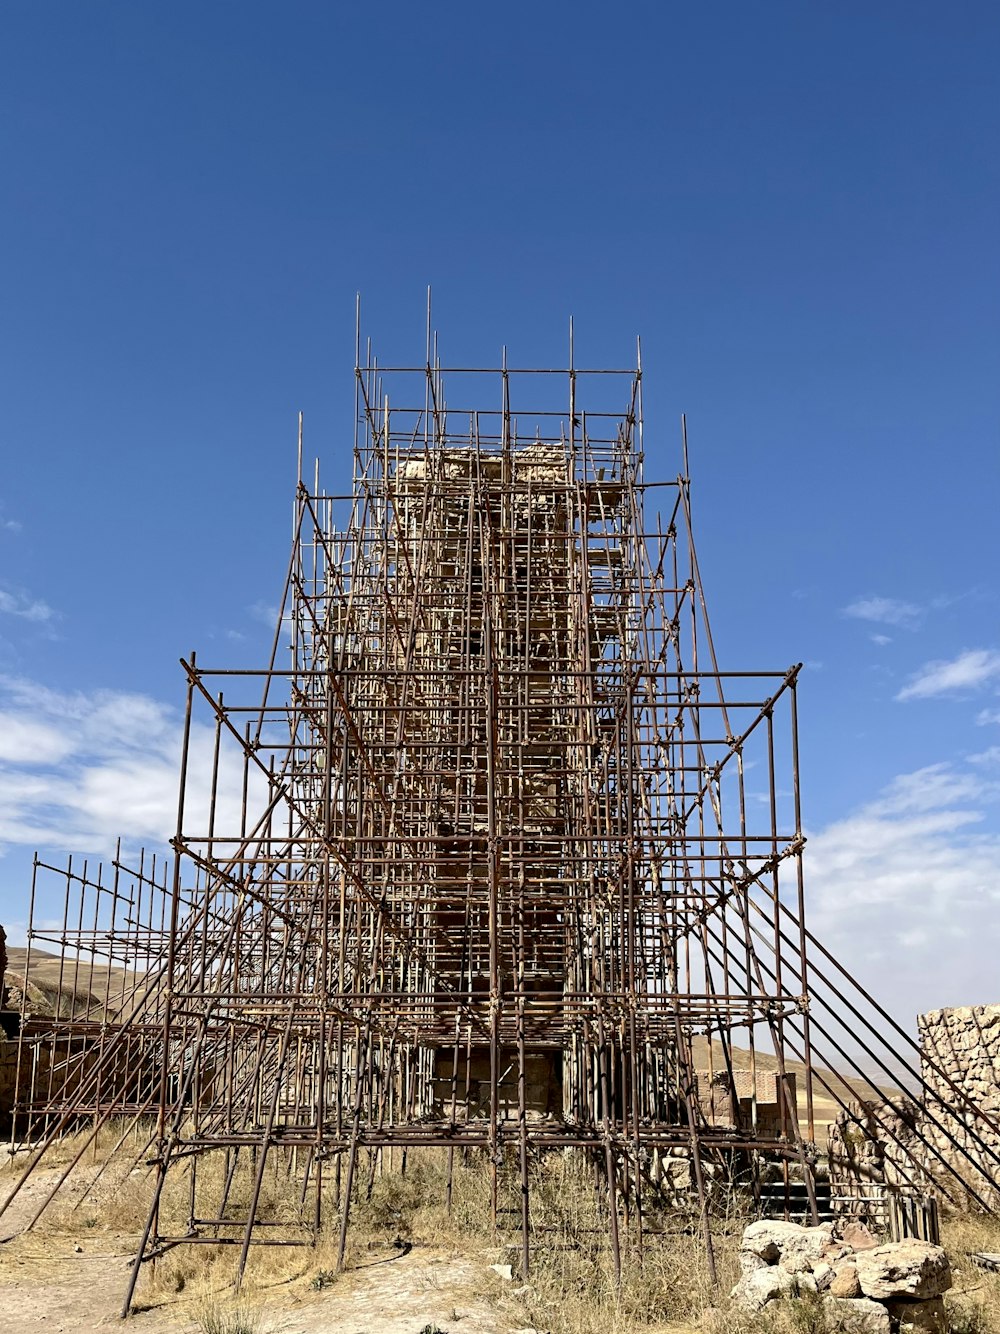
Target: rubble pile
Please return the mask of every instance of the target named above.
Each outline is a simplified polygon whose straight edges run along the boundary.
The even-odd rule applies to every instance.
[[[755,1313],[773,1300],[808,1296],[821,1301],[828,1314],[860,1334],[947,1334],[948,1324],[942,1295],[953,1285],[947,1255],[941,1247],[911,1239],[881,1245],[865,1226],[855,1222],[809,1226],[774,1220],[760,1220],[745,1228],[740,1247],[741,1278],[731,1292],[734,1300],[744,1310]]]

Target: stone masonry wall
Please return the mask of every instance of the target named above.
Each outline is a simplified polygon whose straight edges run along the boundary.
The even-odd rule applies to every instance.
[[[918,1129],[923,1111],[914,1101],[900,1097],[894,1100],[862,1100],[849,1102],[829,1127],[828,1150],[829,1178],[838,1213],[849,1215],[882,1227],[885,1192],[924,1187],[928,1184],[911,1160],[911,1154],[923,1163],[924,1153]]]
[[[957,1098],[949,1080],[971,1100],[972,1104],[1000,1127],[1000,1004],[934,1010],[918,1017],[922,1054],[922,1079],[940,1099],[944,1106],[929,1105],[943,1125],[995,1181],[1000,1181],[1000,1164],[988,1157],[970,1135],[970,1129],[1000,1156],[1000,1133]],[[949,1143],[945,1132],[926,1120],[923,1128],[927,1137],[979,1194],[990,1193],[990,1185],[972,1169],[959,1150]]]

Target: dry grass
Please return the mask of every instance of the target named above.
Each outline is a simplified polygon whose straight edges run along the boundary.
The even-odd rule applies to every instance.
[[[260,1310],[245,1302],[237,1302],[230,1304],[211,1299],[201,1307],[197,1317],[201,1326],[202,1334],[261,1334],[263,1326],[263,1318]]]
[[[122,1159],[139,1155],[148,1143],[152,1132],[152,1119],[118,1118],[107,1119],[99,1128],[95,1137],[91,1127],[60,1136],[45,1150],[43,1164],[45,1169],[64,1167],[74,1160],[83,1148],[82,1164],[104,1164],[116,1149]],[[6,1179],[19,1176],[26,1166],[36,1154],[36,1149],[26,1147],[4,1159],[0,1168],[0,1192],[4,1189]],[[44,1142],[45,1134],[40,1127],[35,1134],[35,1146]]]
[[[946,1299],[953,1334],[996,1334],[1000,1329],[1000,1274],[985,1270],[974,1264],[969,1257],[972,1252],[1000,1253],[1000,1218],[976,1214],[952,1214],[942,1219],[942,1243],[948,1251],[952,1265],[954,1288]]]
[[[732,1309],[727,1294],[738,1276],[737,1251],[745,1216],[738,1200],[712,1222],[719,1282],[713,1292],[696,1215],[675,1209],[652,1210],[644,1219],[645,1245],[641,1260],[622,1235],[622,1276],[615,1282],[604,1202],[595,1191],[593,1171],[575,1154],[551,1154],[532,1168],[532,1249],[530,1274],[520,1276],[519,1185],[516,1172],[504,1173],[499,1231],[492,1226],[488,1175],[482,1157],[456,1155],[451,1212],[446,1211],[444,1156],[425,1150],[410,1154],[406,1170],[376,1174],[370,1196],[353,1204],[345,1269],[349,1272],[393,1254],[400,1242],[470,1262],[483,1281],[475,1296],[495,1306],[504,1324],[563,1334],[647,1334],[701,1330],[709,1334],[833,1334],[847,1327],[827,1318],[820,1303],[804,1300],[777,1304],[752,1317]],[[204,1334],[266,1334],[262,1310],[287,1297],[303,1301],[346,1280],[336,1272],[336,1211],[329,1200],[329,1228],[312,1247],[253,1246],[241,1294],[234,1294],[239,1246],[179,1245],[145,1268],[137,1298],[143,1308],[164,1307],[200,1323]],[[153,1171],[143,1164],[134,1170],[126,1157],[109,1165],[89,1198],[57,1198],[36,1232],[23,1239],[25,1259],[38,1248],[41,1264],[46,1236],[88,1238],[135,1235],[144,1223],[153,1185]],[[977,1268],[966,1257],[970,1251],[1000,1251],[1000,1221],[964,1215],[946,1219],[944,1241],[953,1259],[956,1286],[948,1301],[954,1334],[996,1334],[1000,1329],[1000,1277]],[[269,1241],[304,1237],[298,1180],[277,1153],[264,1176],[259,1216],[278,1223],[265,1231]],[[189,1167],[182,1167],[170,1176],[161,1203],[161,1233],[183,1235],[191,1212]],[[227,1173],[224,1153],[207,1154],[198,1164],[195,1217],[215,1218]],[[245,1218],[254,1179],[249,1156],[243,1155],[232,1181],[225,1217]],[[493,1262],[513,1265],[514,1281],[505,1281],[488,1269]],[[359,1171],[361,1195],[366,1196],[367,1171]],[[237,1238],[239,1230],[230,1226],[222,1235]],[[110,1127],[105,1144],[121,1137]],[[60,1156],[71,1159],[72,1144]]]

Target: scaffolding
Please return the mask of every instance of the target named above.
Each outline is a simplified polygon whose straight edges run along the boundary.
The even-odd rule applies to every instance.
[[[485,1154],[497,1228],[505,1175],[518,1181],[521,1268],[530,1267],[532,1163],[551,1149],[577,1149],[592,1166],[602,1195],[614,1261],[642,1242],[644,1211],[660,1195],[663,1161],[683,1155],[711,1268],[711,1186],[741,1163],[775,1160],[805,1184],[810,1217],[817,1218],[815,1088],[849,1106],[826,1067],[848,1070],[880,1092],[918,1074],[912,1043],[805,926],[797,723],[798,670],[722,672],[716,658],[694,544],[685,431],[682,472],[670,482],[644,478],[642,371],[575,368],[542,370],[443,367],[430,338],[424,365],[382,369],[358,343],[352,490],[329,494],[303,475],[301,418],[292,551],[270,659],[259,671],[205,667],[190,654],[173,862],[35,868],[65,883],[63,924],[50,929],[32,923],[30,941],[56,946],[73,972],[71,1013],[22,1017],[15,1139],[37,1150],[14,1194],[56,1138],[122,1116],[151,1127],[143,1143],[156,1171],[151,1203],[125,1302],[128,1313],[141,1265],[177,1244],[238,1245],[241,1275],[252,1244],[310,1243],[334,1219],[343,1260],[352,1204],[383,1163],[421,1146],[445,1154],[449,1203],[456,1155]],[[300,1214],[275,1243],[259,1206],[266,1167],[278,1154],[300,1181]],[[181,1168],[191,1175],[188,1227],[173,1235],[160,1225],[163,1183]],[[226,1157],[220,1196],[208,1200],[197,1184],[198,1163],[215,1150]],[[240,1157],[254,1165],[249,1204],[235,1211],[229,1189]],[[103,959],[107,993],[94,1011],[93,960]]]

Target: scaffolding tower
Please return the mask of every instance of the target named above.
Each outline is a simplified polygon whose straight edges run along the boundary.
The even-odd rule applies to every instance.
[[[352,490],[329,494],[303,475],[301,419],[293,543],[270,662],[240,672],[185,660],[187,696],[173,863],[35,869],[66,880],[62,927],[32,926],[31,940],[58,946],[80,992],[97,957],[108,963],[104,1004],[22,1021],[19,1062],[34,1069],[18,1111],[22,1139],[40,1151],[83,1119],[148,1118],[156,1182],[126,1301],[127,1313],[142,1263],[183,1242],[239,1245],[241,1274],[251,1246],[269,1239],[259,1197],[269,1158],[280,1154],[300,1180],[300,1216],[280,1236],[307,1244],[334,1219],[343,1259],[352,1203],[384,1159],[426,1146],[446,1154],[449,1200],[456,1153],[485,1153],[496,1222],[505,1173],[519,1181],[521,1265],[530,1265],[532,1163],[549,1149],[577,1149],[594,1165],[617,1266],[623,1244],[641,1245],[644,1209],[659,1194],[664,1159],[684,1155],[711,1265],[710,1184],[739,1160],[793,1164],[816,1218],[814,1086],[847,1103],[816,1068],[815,1037],[826,1038],[825,1061],[867,1078],[841,1036],[845,1002],[893,1083],[908,1040],[805,928],[796,707],[798,671],[720,671],[706,612],[693,534],[685,433],[682,472],[671,481],[644,478],[641,370],[579,370],[568,369],[442,368],[433,342],[422,365],[384,369],[358,347]],[[163,1184],[181,1167],[192,1177],[188,1226],[173,1236],[160,1223]],[[209,1200],[197,1185],[198,1163],[214,1150],[226,1155],[221,1194]],[[241,1213],[228,1197],[239,1155],[253,1162],[255,1188]],[[764,1108],[756,1054],[766,1053],[774,1095]]]

